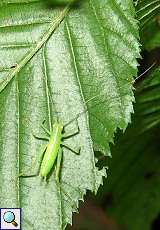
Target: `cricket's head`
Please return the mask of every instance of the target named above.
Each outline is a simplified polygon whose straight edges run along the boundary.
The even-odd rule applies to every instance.
[[[61,133],[64,127],[62,123],[60,121],[59,123],[59,128],[61,131]]]
[[[53,124],[53,130],[58,129],[61,134],[62,132],[64,127],[62,123],[57,121]]]

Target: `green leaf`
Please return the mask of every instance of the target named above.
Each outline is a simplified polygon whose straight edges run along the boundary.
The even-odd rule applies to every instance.
[[[159,20],[160,12],[160,0],[141,0],[137,2],[136,9],[137,17],[140,22],[140,33],[141,43],[143,44],[143,48],[150,50],[157,48],[160,46],[160,24]]]
[[[136,110],[138,115],[140,116],[134,119],[137,119],[137,123],[138,123],[138,119],[141,125],[137,128],[142,132],[160,124],[160,103],[159,105],[160,97],[160,93],[159,95],[160,89],[160,68],[157,68],[157,69],[153,71],[153,73],[146,76],[146,78],[137,89],[137,105]],[[140,119],[141,117],[141,121]]]
[[[140,22],[140,24],[141,28],[145,27],[149,21],[150,22],[156,15],[159,15],[160,9],[160,0],[139,0],[136,7],[136,11],[138,19]]]
[[[142,30],[140,35],[141,39],[142,42],[145,49],[149,50],[149,51],[160,47],[160,23],[158,19],[158,18],[159,17],[155,18],[147,24],[147,26]]]
[[[105,176],[105,168],[99,171],[95,165],[96,161],[93,150],[93,144],[94,148],[110,155],[109,142],[113,141],[114,132],[118,128],[125,129],[130,121],[130,114],[133,110],[132,103],[134,99],[132,89],[132,81],[137,72],[137,65],[136,58],[139,57],[138,30],[134,17],[135,13],[131,0],[121,1],[96,0],[84,1],[77,7],[69,5],[63,8],[48,8],[44,1],[32,0],[28,1],[10,0],[9,2],[1,1],[0,6],[0,29],[1,33],[0,46],[1,59],[0,66],[0,112],[1,116],[0,123],[0,150],[1,154],[0,169],[0,186],[1,192],[0,207],[23,207],[23,228],[27,230],[38,229],[45,229],[59,230],[64,229],[67,223],[71,223],[72,211],[76,211],[79,199],[83,199],[87,189],[96,192],[102,181],[102,176]],[[47,127],[51,127],[51,120],[55,121],[57,119],[64,124],[70,121],[79,113],[86,110],[88,106],[88,113],[83,113],[78,119],[80,134],[68,140],[68,144],[82,147],[80,155],[76,155],[68,150],[64,149],[63,154],[63,161],[61,169],[61,187],[57,186],[55,180],[54,169],[46,185],[39,177],[29,178],[18,178],[19,172],[28,172],[33,159],[39,154],[43,142],[34,138],[33,132],[39,135],[44,134],[41,125],[45,118]],[[86,103],[89,98],[95,98]],[[67,127],[72,129],[73,124]]]
[[[137,101],[134,121],[127,130],[125,134],[116,141],[115,147],[112,148],[113,158],[110,163],[110,172],[111,176],[108,178],[105,190],[101,196],[108,194],[112,197],[112,207],[108,207],[107,214],[109,211],[111,215],[115,217],[117,221],[128,229],[133,230],[142,230],[140,229],[150,230],[152,221],[158,216],[160,209],[160,199],[159,194],[160,186],[159,167],[160,163],[159,146],[160,111],[159,100],[160,102],[160,67],[150,75],[146,76],[146,78],[142,83],[137,90]]]

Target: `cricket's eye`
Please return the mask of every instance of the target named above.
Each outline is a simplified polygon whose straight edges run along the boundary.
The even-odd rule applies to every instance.
[[[64,126],[62,126],[62,134],[64,134],[65,130],[64,131]]]

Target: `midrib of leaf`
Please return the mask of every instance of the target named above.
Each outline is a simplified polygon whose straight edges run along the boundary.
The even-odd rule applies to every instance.
[[[41,49],[44,44],[49,38],[55,30],[63,20],[69,11],[70,9],[70,3],[68,6],[64,8],[64,10],[60,13],[58,17],[53,19],[53,21],[50,25],[50,26],[46,32],[39,41],[38,43],[33,46],[20,62],[21,63],[17,63],[17,66],[12,70],[11,71],[5,79],[5,80],[1,82],[0,91],[1,92],[8,84],[19,71],[28,63],[37,52]]]
[[[17,123],[17,131],[18,129],[17,136],[17,142],[18,140],[17,147],[17,166],[18,168],[17,173],[19,176],[20,172],[20,120],[19,122],[20,116],[20,112],[19,97],[19,90],[18,81],[16,81],[16,89],[17,101],[16,99],[17,103],[17,118],[18,122]],[[17,177],[17,181],[16,186],[17,184],[17,191],[16,189],[17,195],[17,200],[16,198],[17,203],[17,207],[21,207],[20,204],[20,179],[18,175]]]

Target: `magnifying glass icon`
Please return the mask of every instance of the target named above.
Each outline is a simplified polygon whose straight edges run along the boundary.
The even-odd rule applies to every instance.
[[[4,213],[3,218],[6,223],[10,223],[14,225],[16,228],[18,226],[17,222],[15,220],[15,215],[12,211],[8,211]]]

